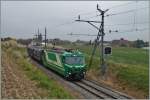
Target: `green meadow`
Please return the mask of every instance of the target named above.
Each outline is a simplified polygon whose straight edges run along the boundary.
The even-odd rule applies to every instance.
[[[131,87],[137,90],[143,91],[144,95],[147,96],[148,96],[149,86],[149,51],[144,49],[137,48],[121,47],[112,47],[112,54],[107,56],[106,58],[108,69],[110,71],[107,71],[115,74],[118,81],[122,83],[128,85],[126,86]],[[73,45],[62,45],[65,47],[70,48],[77,49],[85,54],[87,66],[89,61],[89,60],[92,50],[93,47],[89,45],[75,45],[71,44]],[[97,48],[95,55],[93,59],[93,61],[92,66],[87,70],[92,70],[96,71],[93,73],[99,73],[100,68],[99,63],[100,65],[100,48]]]

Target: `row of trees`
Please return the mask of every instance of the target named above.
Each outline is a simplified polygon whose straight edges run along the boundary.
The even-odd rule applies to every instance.
[[[137,48],[148,47],[149,46],[149,42],[144,42],[143,40],[139,40],[139,39],[135,41],[134,40],[134,45],[133,46]]]
[[[137,39],[136,41],[132,41],[124,40],[122,37],[120,40],[106,41],[103,43],[107,43],[113,46],[129,47],[134,47],[138,48],[147,47],[149,46],[149,42],[144,42],[143,40]],[[49,39],[48,42],[56,45],[67,44],[71,44],[71,43],[75,44],[79,45],[77,44],[82,45],[93,45],[94,41],[89,40],[91,41],[86,41],[78,40],[74,42],[73,42],[66,40],[61,40],[57,38],[58,39]],[[23,45],[27,45],[31,43],[32,39],[17,39],[17,42],[23,44]],[[13,38],[8,37],[6,38],[1,38],[2,41],[5,41],[13,39]]]
[[[122,37],[120,40],[106,41],[104,41],[105,44],[109,44],[113,46],[128,47],[134,47],[138,48],[147,47],[149,46],[149,42],[145,42],[142,40],[138,39],[134,41],[132,41],[124,40]],[[66,44],[71,44],[69,43],[80,45],[93,45],[94,43],[95,42],[90,40],[90,41],[77,40],[74,42],[67,41],[63,40],[65,41],[58,39],[54,39],[50,41],[53,42],[51,41],[55,42],[55,45]]]

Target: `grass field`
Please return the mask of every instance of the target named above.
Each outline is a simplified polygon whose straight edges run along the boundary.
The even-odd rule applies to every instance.
[[[115,78],[123,85],[127,86],[130,89],[131,88],[135,90],[140,91],[143,93],[138,95],[143,95],[143,97],[144,97],[149,95],[148,90],[149,92],[149,51],[147,50],[137,48],[119,47],[115,47],[113,48],[112,49],[112,55],[108,56],[107,59],[107,64],[109,68],[109,70],[108,72],[115,74]],[[99,64],[100,63],[99,59],[100,53],[99,54],[100,50],[101,49],[97,48],[95,56],[93,60],[93,62],[92,66],[88,69],[89,73],[91,69],[92,71],[90,72],[94,73],[89,75],[95,75],[95,77],[100,77],[98,76],[100,71],[98,70],[100,69]],[[89,59],[91,54],[92,48],[92,46],[80,45],[63,45],[64,47],[78,49],[84,53],[86,57],[86,63],[88,64]]]
[[[126,92],[138,98],[146,98],[149,94],[149,51],[144,49],[133,48],[121,47],[113,47],[112,50],[112,55],[108,56],[107,59],[108,70],[107,73],[113,82],[112,86],[117,85],[123,87],[120,89],[124,91],[122,92]],[[74,98],[71,94],[66,91],[65,90],[65,89],[52,79],[49,79],[42,71],[38,69],[30,63],[27,59],[27,53],[25,48],[21,48],[16,46],[18,44],[14,43],[11,41],[13,43],[8,43],[2,44],[2,50],[6,52],[12,60],[14,62],[22,68],[27,76],[32,80],[37,82],[38,83],[37,87],[47,90],[48,95],[46,96],[49,98]],[[100,65],[99,67],[100,62],[99,58],[100,52],[99,48],[97,48],[95,56],[93,60],[93,64],[89,69],[88,67],[87,75],[91,78],[95,80],[99,80],[100,74]],[[92,46],[86,45],[61,45],[64,47],[77,49],[85,54],[86,60],[87,66],[88,64],[92,49]]]

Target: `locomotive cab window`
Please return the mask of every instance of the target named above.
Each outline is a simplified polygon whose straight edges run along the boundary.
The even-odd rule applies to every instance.
[[[66,64],[75,65],[76,64],[77,65],[81,65],[85,64],[84,58],[82,57],[74,57],[70,56],[72,57],[65,57],[65,62]]]

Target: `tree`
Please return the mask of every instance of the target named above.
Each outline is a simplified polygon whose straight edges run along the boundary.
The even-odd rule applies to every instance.
[[[140,48],[144,47],[145,45],[144,41],[143,40],[139,40],[139,39],[134,42],[135,47]]]
[[[17,42],[18,43],[25,45],[29,45],[31,43],[32,39],[18,39]]]

